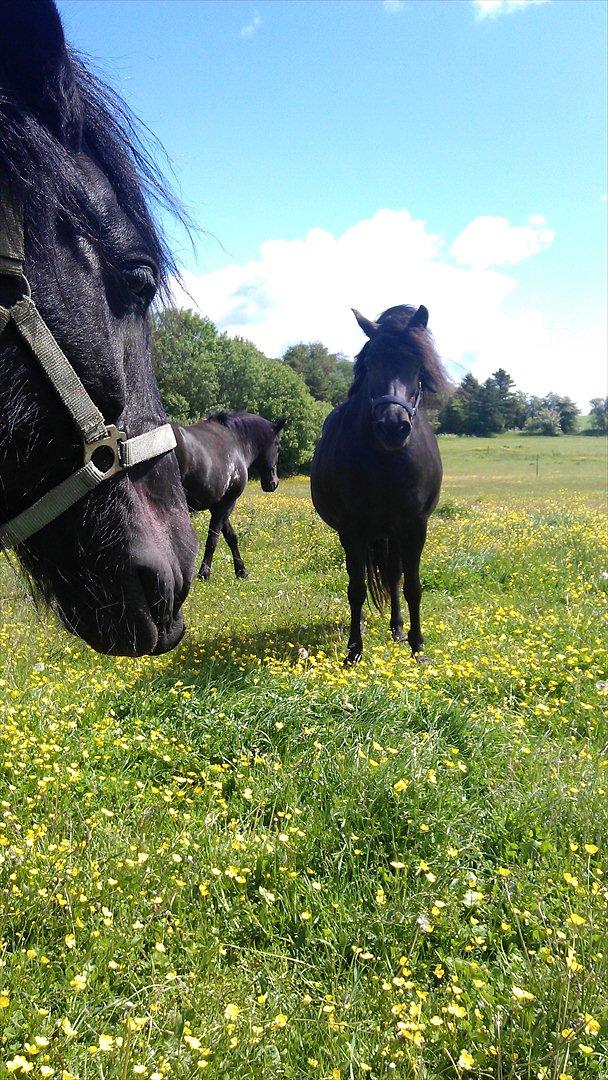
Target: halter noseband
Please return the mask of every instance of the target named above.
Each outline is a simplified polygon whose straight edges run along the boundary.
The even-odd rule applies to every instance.
[[[111,424],[107,424],[32,301],[30,287],[23,273],[24,258],[23,215],[4,185],[0,184],[0,276],[16,280],[23,286],[23,296],[9,308],[0,306],[0,335],[11,322],[43,370],[80,431],[83,442],[83,466],[21,513],[0,527],[0,550],[12,547],[23,542],[54,520],[101,483],[132,466],[159,456],[176,447],[176,440],[170,424],[164,424],[150,431],[131,438]]]
[[[413,404],[402,397],[395,395],[385,395],[375,398],[371,398],[371,410],[373,414],[377,407],[384,404],[394,404],[399,406],[405,410],[411,422],[413,421],[422,399],[422,385],[419,383]]]

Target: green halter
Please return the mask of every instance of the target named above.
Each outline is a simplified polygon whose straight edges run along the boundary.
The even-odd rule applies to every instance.
[[[13,547],[23,542],[56,518],[104,481],[132,466],[160,455],[175,448],[176,442],[170,423],[131,438],[111,424],[107,424],[32,301],[30,287],[23,272],[24,259],[23,214],[5,186],[0,184],[0,275],[18,279],[22,283],[24,295],[10,308],[0,307],[0,336],[10,322],[25,342],[50,381],[81,433],[83,444],[83,466],[20,514],[0,527],[0,549]]]

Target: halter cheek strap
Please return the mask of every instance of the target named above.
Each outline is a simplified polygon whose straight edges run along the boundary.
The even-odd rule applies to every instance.
[[[22,216],[13,199],[8,196],[5,188],[0,187],[0,275],[18,279],[23,284],[25,295],[9,308],[0,306],[0,336],[9,324],[13,326],[45,373],[81,433],[83,444],[83,466],[24,511],[0,527],[0,549],[13,547],[23,542],[54,520],[101,483],[132,466],[160,455],[175,448],[176,442],[170,423],[131,438],[106,422],[32,301],[28,282],[23,273],[24,254]]]

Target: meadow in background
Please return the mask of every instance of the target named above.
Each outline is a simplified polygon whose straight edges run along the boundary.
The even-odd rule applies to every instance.
[[[235,581],[228,552],[218,553],[210,583],[195,587],[187,604],[188,638],[174,654],[134,661],[98,657],[34,612],[11,569],[1,569],[0,878],[4,899],[0,923],[0,1075],[62,1078],[191,1077],[267,1078],[460,1077],[583,1080],[607,1076],[608,986],[606,852],[608,783],[605,614],[608,583],[604,524],[606,464],[604,440],[583,437],[464,439],[440,438],[447,480],[423,556],[423,626],[430,663],[422,668],[389,639],[384,619],[369,613],[367,655],[353,671],[342,668],[347,618],[342,557],[337,540],[312,511],[306,477],[287,479],[272,497],[251,483],[235,515],[251,580]]]

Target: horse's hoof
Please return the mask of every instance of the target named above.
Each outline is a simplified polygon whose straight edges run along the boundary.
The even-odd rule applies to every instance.
[[[391,630],[392,637],[394,642],[401,644],[407,640],[406,634],[401,630]]]
[[[343,662],[343,666],[348,667],[361,662],[362,656],[361,651],[357,650],[352,651],[350,649]]]
[[[423,665],[429,664],[430,660],[428,656],[422,652],[413,652],[412,657],[418,664]]]
[[[205,581],[209,579],[211,571],[209,567],[201,567],[197,575],[198,580]]]
[[[235,570],[235,576],[240,579],[244,580],[249,578],[249,574],[246,568],[242,567],[241,569]]]

